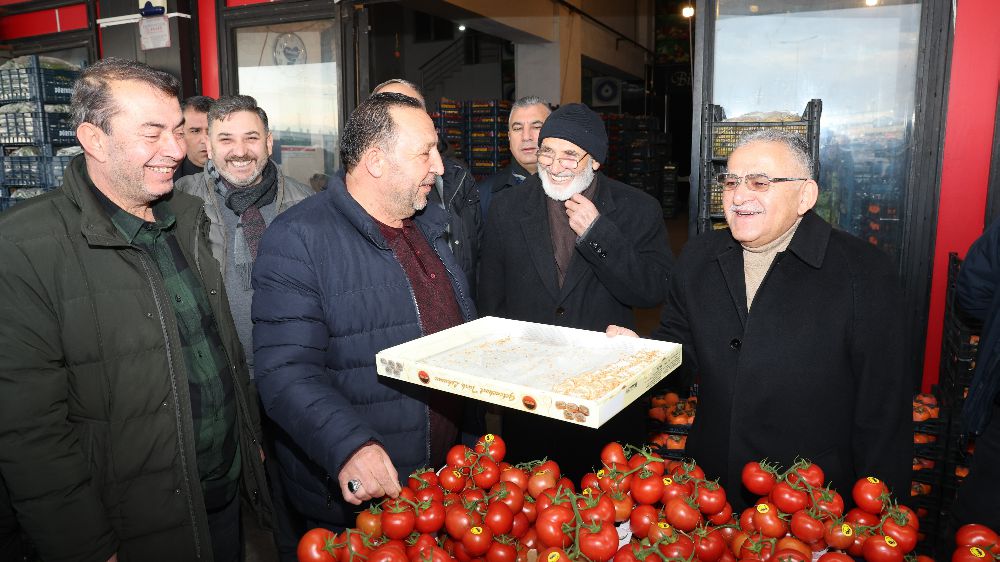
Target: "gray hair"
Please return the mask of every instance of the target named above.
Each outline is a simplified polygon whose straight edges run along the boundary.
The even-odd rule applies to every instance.
[[[421,106],[426,106],[426,102],[423,96],[423,93],[418,85],[412,82],[401,78],[394,78],[385,81],[376,86],[372,91],[370,95],[381,93],[383,89],[393,84],[399,84],[414,90],[418,95],[417,101],[420,102]]]
[[[809,145],[800,133],[792,131],[770,127],[753,131],[742,136],[736,144],[733,150],[755,143],[775,143],[784,146],[790,153],[798,165],[802,168],[803,172],[809,179],[813,179],[814,164]]]
[[[269,124],[266,112],[258,106],[256,100],[252,96],[246,95],[234,95],[222,97],[213,102],[208,112],[208,119],[209,129],[212,130],[212,125],[215,121],[224,120],[232,114],[245,111],[256,114],[262,122],[265,136],[269,131]]]
[[[511,113],[515,110],[535,105],[542,105],[551,110],[551,105],[549,101],[538,96],[532,95],[524,96],[515,101],[511,108]]]
[[[112,134],[111,120],[121,109],[111,92],[112,82],[131,81],[143,83],[159,91],[165,95],[179,100],[181,93],[181,87],[178,79],[166,72],[155,69],[143,63],[132,60],[110,57],[98,61],[84,70],[74,84],[71,100],[71,110],[74,128],[84,123],[90,123],[98,127],[107,134]]]

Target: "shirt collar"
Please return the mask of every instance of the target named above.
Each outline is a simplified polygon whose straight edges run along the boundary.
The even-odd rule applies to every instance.
[[[91,184],[91,190],[117,229],[129,243],[133,243],[143,227],[159,230],[166,230],[174,226],[176,220],[175,216],[162,199],[155,202],[152,207],[154,222],[150,223],[125,211],[113,202],[100,190]]]

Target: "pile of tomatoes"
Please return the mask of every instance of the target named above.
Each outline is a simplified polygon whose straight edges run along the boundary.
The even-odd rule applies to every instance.
[[[583,477],[579,485],[562,476],[555,460],[543,460],[514,465],[504,461],[506,446],[498,435],[484,435],[472,450],[459,444],[448,453],[446,466],[437,472],[428,468],[411,474],[400,496],[384,500],[357,514],[356,527],[340,533],[315,528],[302,538],[298,552],[300,561],[347,562],[444,562],[525,562],[531,550],[546,562],[618,562],[675,560],[713,562],[759,561],[810,562],[814,553],[824,552],[821,562],[850,562],[853,555],[874,562],[900,562],[917,545],[918,519],[912,511],[893,502],[885,485],[874,477],[860,479],[850,492],[857,507],[846,512],[842,496],[825,485],[822,468],[802,459],[785,471],[764,461],[747,463],[742,472],[743,485],[761,499],[741,513],[735,515],[722,487],[693,462],[667,461],[646,449],[609,442],[600,453],[600,469]]]
[[[984,525],[978,524],[966,524],[958,529],[955,536],[955,542],[957,546],[952,557],[952,562],[994,562],[1000,559],[1000,538],[997,533]]]

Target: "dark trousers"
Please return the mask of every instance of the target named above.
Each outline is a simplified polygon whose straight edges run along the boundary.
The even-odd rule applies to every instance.
[[[208,512],[209,529],[212,542],[213,557],[216,562],[242,562],[244,557],[240,502],[239,493],[227,505],[217,510]]]

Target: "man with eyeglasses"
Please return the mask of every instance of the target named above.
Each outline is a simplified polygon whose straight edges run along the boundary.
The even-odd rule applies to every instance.
[[[728,173],[719,176],[728,229],[710,232],[689,241],[679,258],[658,328],[652,337],[683,344],[684,356],[678,383],[693,375],[699,384],[699,409],[685,449],[707,473],[719,478],[735,511],[755,501],[741,486],[741,470],[746,463],[766,459],[789,468],[797,456],[810,459],[825,471],[825,477],[850,500],[849,489],[858,478],[872,476],[885,480],[897,498],[909,498],[911,372],[905,355],[902,293],[894,266],[883,253],[859,239],[835,229],[812,210],[819,193],[807,145],[798,134],[780,131],[762,131],[741,139],[728,161]],[[617,326],[610,326],[609,336],[622,332]]]
[[[499,193],[491,204],[485,230],[479,281],[480,314],[582,329],[602,330],[609,324],[634,326],[633,307],[655,307],[663,302],[673,261],[659,203],[649,195],[605,176],[600,170],[608,151],[608,140],[601,117],[583,104],[567,104],[552,113],[539,131],[538,175]],[[645,440],[644,411],[639,403],[621,413],[598,431],[509,410],[504,412],[503,432],[511,458],[526,459],[548,456],[558,460],[564,472],[577,478],[599,463],[598,456],[603,443],[612,440],[639,444]]]
[[[508,120],[508,139],[510,151],[513,159],[504,169],[484,180],[479,185],[481,206],[484,218],[488,212],[489,205],[494,195],[515,185],[519,185],[529,177],[537,174],[538,162],[538,138],[542,127],[551,112],[549,102],[537,96],[525,96],[518,99],[512,106]]]

